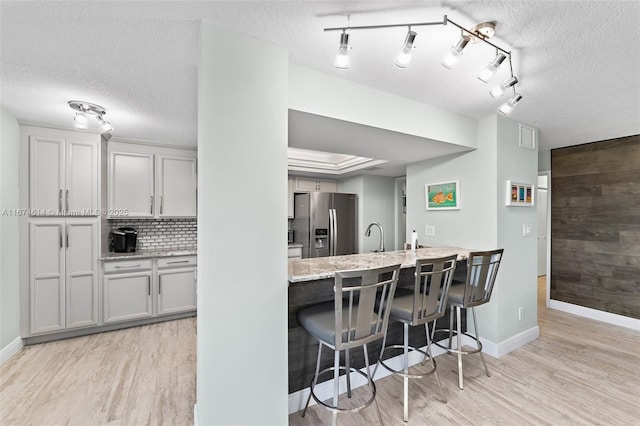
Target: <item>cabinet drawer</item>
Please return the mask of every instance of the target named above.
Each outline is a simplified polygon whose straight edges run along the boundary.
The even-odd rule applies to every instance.
[[[175,256],[163,258],[158,258],[158,268],[182,267],[187,266],[197,265],[197,256],[193,255],[194,256]]]
[[[152,265],[153,259],[135,259],[137,260],[121,261],[108,261],[104,262],[104,273],[121,272],[127,272],[141,270],[148,270],[152,269]]]
[[[289,259],[294,258],[302,258],[302,247],[294,247],[292,248],[288,248],[288,257]]]

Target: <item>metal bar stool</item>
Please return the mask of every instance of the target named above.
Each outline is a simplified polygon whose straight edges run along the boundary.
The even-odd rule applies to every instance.
[[[383,348],[383,353],[389,349],[403,349],[404,371],[396,370],[388,366],[384,361],[380,361],[381,365],[391,372],[404,378],[404,406],[403,417],[404,421],[408,422],[408,387],[409,379],[419,379],[434,374],[445,404],[446,398],[436,371],[436,363],[431,354],[431,340],[428,324],[444,316],[446,308],[447,297],[455,270],[457,254],[446,257],[416,260],[415,280],[414,289],[398,289],[393,301],[390,314],[390,320],[402,322],[404,327],[404,338],[403,345],[390,345]],[[432,368],[423,374],[409,374],[409,350],[420,353],[423,357],[422,366],[429,359]],[[426,352],[417,348],[409,346],[409,326],[425,326],[426,342]]]
[[[477,323],[474,307],[487,303],[490,299],[499,267],[503,254],[503,249],[488,251],[471,252],[467,260],[467,277],[464,283],[454,283],[449,290],[448,303],[451,307],[449,329],[438,329],[433,332],[448,332],[448,348],[436,342],[433,343],[451,353],[456,353],[458,358],[458,368],[459,388],[463,389],[462,355],[479,353],[487,376],[491,377],[482,353],[482,344],[479,338]],[[475,336],[461,330],[461,310],[471,308],[473,319]],[[474,340],[477,347],[465,350],[462,346],[462,334]],[[453,330],[453,311],[454,307],[456,312],[456,330]],[[452,340],[455,332],[457,345],[455,350],[452,346]]]
[[[376,389],[371,376],[367,348],[367,344],[386,337],[390,308],[396,288],[400,269],[400,264],[391,266],[372,269],[341,272],[335,273],[334,301],[311,306],[300,310],[297,315],[300,325],[319,341],[316,370],[310,386],[310,392],[302,416],[306,414],[311,397],[319,404],[332,411],[332,424],[337,424],[337,414],[344,411],[357,412],[365,408],[375,401]],[[346,372],[348,398],[351,398],[351,371],[366,377],[372,396],[363,404],[352,408],[339,407],[339,379],[340,371]],[[319,375],[333,370],[334,389],[332,403],[321,402],[314,391]],[[350,367],[349,362],[349,349],[363,347],[366,372]],[[319,372],[323,345],[334,351],[334,365]],[[345,350],[345,366],[340,366],[340,353]],[[382,419],[377,403],[375,403],[377,414],[381,425]],[[376,309],[378,299],[380,308]]]

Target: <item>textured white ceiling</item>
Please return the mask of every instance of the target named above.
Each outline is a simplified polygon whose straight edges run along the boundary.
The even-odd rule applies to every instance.
[[[450,72],[440,65],[441,56],[460,34],[453,26],[413,28],[418,32],[412,65],[403,71],[392,66],[393,56],[404,38],[405,28],[352,32],[352,69],[343,72],[332,67],[339,34],[322,32],[324,27],[346,25],[345,15],[350,12],[352,25],[441,20],[444,13],[467,28],[484,21],[496,21],[497,34],[492,41],[513,51],[515,74],[521,79],[520,90],[524,97],[512,117],[540,128],[540,148],[553,148],[640,133],[640,2],[626,1],[266,1],[91,2],[21,2],[1,1],[0,6],[1,105],[20,120],[66,127],[71,126],[72,112],[66,105],[67,100],[80,99],[100,104],[108,109],[107,117],[114,125],[113,137],[152,140],[171,144],[192,145],[196,144],[198,32],[200,19],[289,48],[291,62],[389,92],[477,118],[493,114],[501,103],[488,97],[488,87],[474,77],[480,68],[493,57],[493,50],[482,43],[467,49],[458,67]]]

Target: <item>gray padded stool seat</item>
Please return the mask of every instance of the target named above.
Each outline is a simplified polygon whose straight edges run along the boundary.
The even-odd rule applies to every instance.
[[[299,324],[319,341],[316,370],[310,386],[310,392],[302,416],[305,415],[311,398],[324,407],[332,411],[332,423],[337,424],[337,413],[347,411],[357,412],[375,402],[376,389],[371,375],[367,349],[367,344],[386,337],[390,308],[396,288],[400,269],[400,264],[391,266],[372,269],[341,272],[335,273],[334,301],[311,306],[300,310],[297,315]],[[356,407],[339,407],[339,391],[340,371],[346,371],[347,397],[351,398],[351,381],[350,376],[352,372],[362,375],[366,378],[371,395],[367,401]],[[317,396],[314,391],[319,375],[333,370],[333,398],[331,403],[322,401]],[[349,349],[363,348],[366,373],[349,366]],[[334,366],[320,371],[321,357],[323,345],[334,351]],[[340,365],[340,351],[345,351],[345,366]],[[379,421],[382,425],[382,418],[376,402],[375,404]]]
[[[390,320],[402,322],[404,327],[404,337],[402,345],[388,345],[383,349],[383,353],[388,350],[397,349],[403,349],[403,371],[396,370],[388,366],[384,361],[380,361],[381,365],[393,373],[403,377],[404,399],[403,421],[408,422],[408,380],[423,378],[429,375],[434,374],[444,402],[446,402],[446,398],[436,371],[436,363],[431,354],[431,340],[428,324],[445,315],[447,303],[447,296],[455,270],[457,254],[445,257],[428,259],[417,259],[416,264],[414,286],[413,290],[407,289],[398,289],[393,301],[390,314]],[[410,350],[420,353],[423,358],[422,364],[429,360],[431,367],[430,371],[420,374],[409,374],[409,354]],[[409,326],[425,326],[426,344],[426,351],[409,346]]]
[[[462,283],[454,282],[449,290],[448,303],[451,307],[449,329],[437,330],[435,332],[448,332],[448,346],[444,346],[436,342],[435,344],[451,353],[456,353],[458,358],[458,368],[459,388],[463,389],[462,355],[479,353],[487,376],[491,376],[482,353],[482,344],[479,339],[476,316],[473,308],[489,302],[495,282],[498,270],[503,254],[503,248],[491,251],[471,252],[467,260],[467,274],[466,281]],[[461,310],[471,308],[473,319],[475,335],[462,331],[461,318]],[[463,350],[461,339],[463,334],[475,341],[476,349]],[[454,308],[456,313],[456,330],[453,329],[453,312]],[[453,349],[452,340],[455,332],[457,345]]]

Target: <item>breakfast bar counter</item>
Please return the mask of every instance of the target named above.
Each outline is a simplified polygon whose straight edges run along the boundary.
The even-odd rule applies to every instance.
[[[288,347],[289,369],[289,394],[308,387],[314,372],[318,347],[318,342],[299,325],[296,314],[299,310],[311,305],[334,300],[334,272],[342,271],[373,268],[402,264],[397,287],[413,289],[416,259],[441,257],[458,254],[458,259],[454,279],[462,281],[466,278],[466,260],[471,250],[457,247],[433,247],[414,250],[382,252],[329,257],[302,259],[292,259],[288,261]],[[389,323],[387,343],[402,343],[402,327],[400,323]],[[424,346],[425,338],[424,328],[412,326],[409,337],[411,346]],[[368,346],[369,358],[373,364],[378,360],[382,342],[374,342]],[[355,351],[350,355],[352,367],[360,368],[364,366],[364,357],[362,351]],[[438,320],[439,327],[448,328],[448,310],[444,317]],[[331,357],[325,356],[320,369],[325,368],[334,362]]]
[[[290,260],[288,264],[288,279],[290,283],[310,281],[334,277],[335,272],[342,271],[383,267],[401,264],[401,268],[408,268],[415,267],[416,259],[443,257],[458,254],[458,261],[466,260],[471,250],[457,247],[431,247],[412,250],[406,250],[338,256]]]

